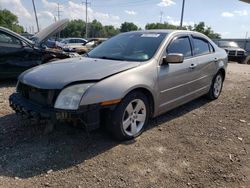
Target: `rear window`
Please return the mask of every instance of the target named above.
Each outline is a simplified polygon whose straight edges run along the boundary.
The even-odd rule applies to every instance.
[[[208,42],[202,39],[198,38],[193,38],[194,46],[194,55],[201,55],[208,54],[210,53],[210,49],[209,44]]]

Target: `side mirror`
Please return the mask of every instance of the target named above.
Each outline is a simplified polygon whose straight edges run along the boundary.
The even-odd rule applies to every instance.
[[[28,46],[25,42],[21,41],[21,44],[22,48],[28,47]]]
[[[183,63],[184,59],[184,58],[183,54],[176,53],[172,53],[170,54],[166,55],[168,56],[163,57],[162,64],[176,64]]]

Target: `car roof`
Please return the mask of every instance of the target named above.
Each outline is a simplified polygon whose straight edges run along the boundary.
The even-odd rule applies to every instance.
[[[129,33],[134,33],[132,32],[139,33],[164,33],[169,35],[172,34],[184,34],[189,35],[191,34],[197,37],[201,37],[206,39],[210,41],[211,42],[212,40],[210,38],[203,34],[199,32],[186,30],[179,30],[163,29],[154,29],[150,30],[146,30],[132,31],[128,32]]]
[[[131,31],[131,32],[146,33],[158,32],[159,33],[168,33],[166,34],[174,33],[178,33],[189,34],[193,34],[204,35],[200,33],[195,31],[184,30],[180,30],[164,29],[149,29],[151,30],[147,30]]]

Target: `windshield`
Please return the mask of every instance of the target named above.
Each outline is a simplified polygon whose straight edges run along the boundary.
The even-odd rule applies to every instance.
[[[218,44],[219,47],[239,47],[237,43],[236,42],[226,41],[219,41]]]
[[[152,58],[159,47],[164,38],[166,37],[167,33],[153,33],[133,32],[131,33],[124,33],[116,36],[104,42],[90,52],[89,52],[88,56],[92,58],[111,59],[115,60],[134,61],[144,61],[148,60]]]

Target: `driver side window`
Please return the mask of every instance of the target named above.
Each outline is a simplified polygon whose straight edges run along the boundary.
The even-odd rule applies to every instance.
[[[5,33],[1,32],[0,33],[0,46],[9,46],[20,47],[21,49],[22,45],[21,41],[14,37]]]
[[[179,37],[181,38],[174,39],[170,44],[167,49],[167,54],[174,53],[178,53],[183,54],[184,58],[187,58],[192,56],[191,44],[190,43],[189,37]]]

